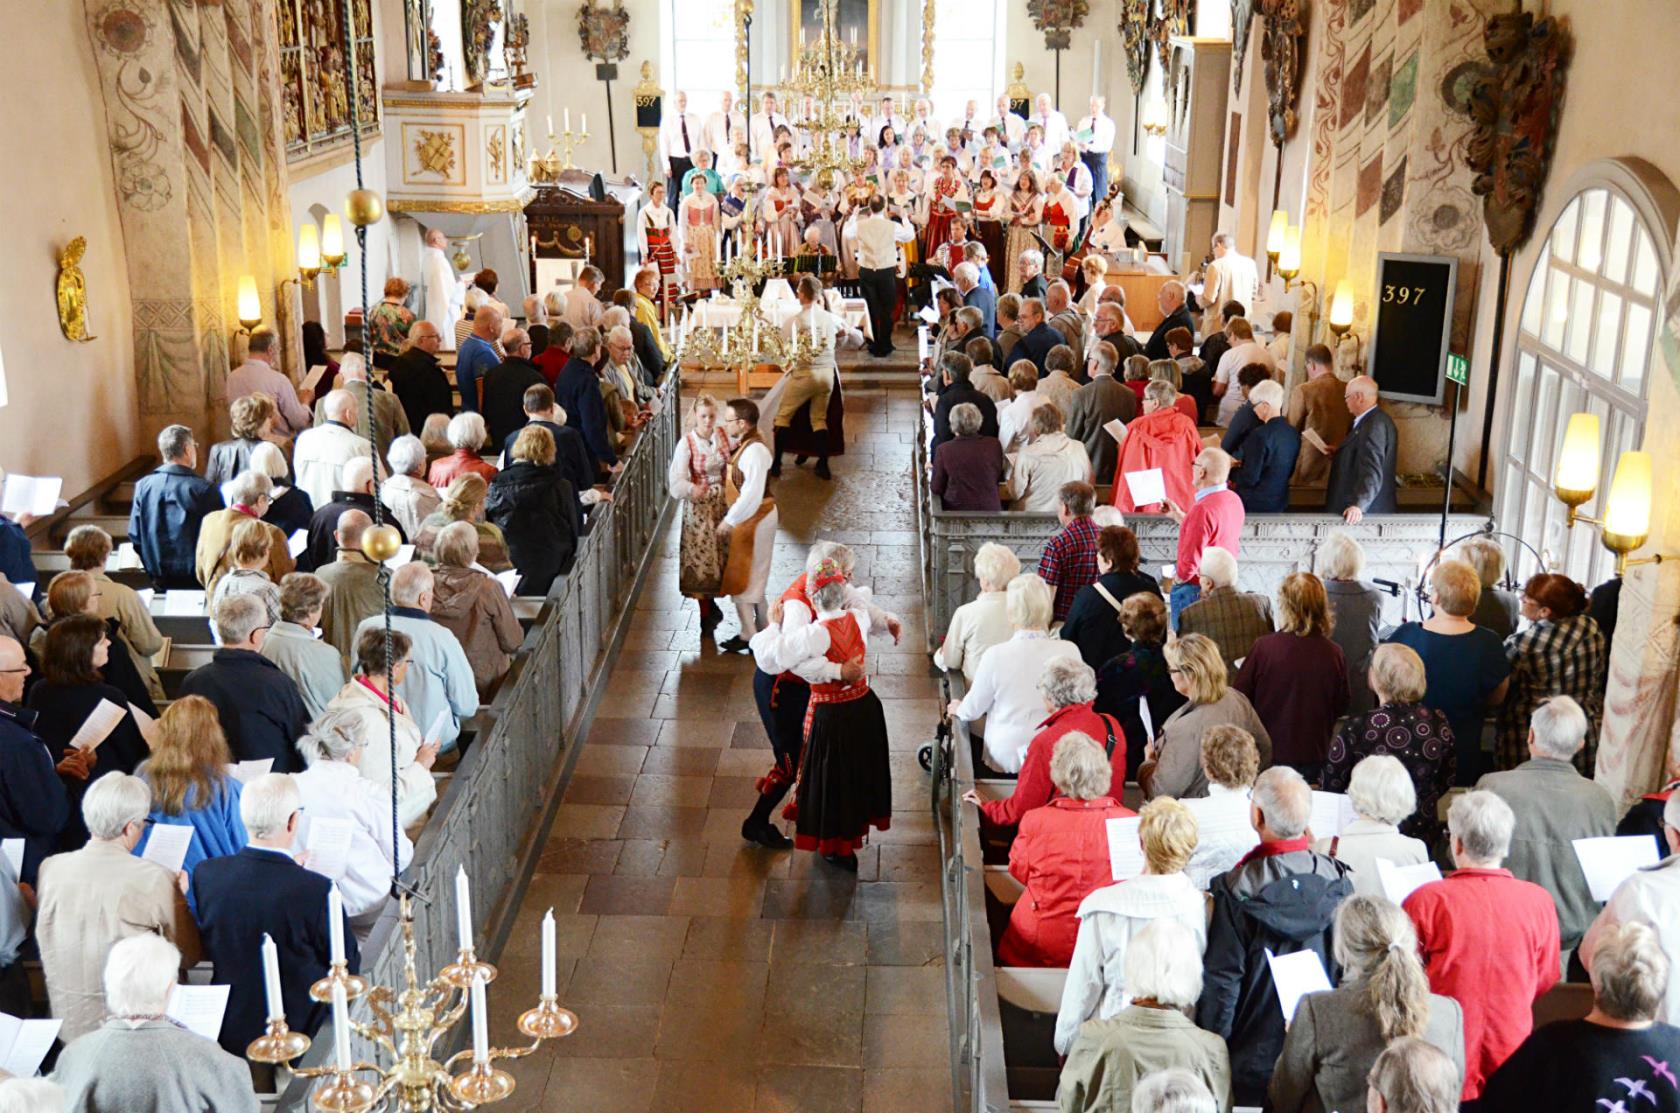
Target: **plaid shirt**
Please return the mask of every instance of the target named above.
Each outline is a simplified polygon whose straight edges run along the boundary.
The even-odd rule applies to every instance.
[[[1578,702],[1589,720],[1585,744],[1573,761],[1586,777],[1593,776],[1606,676],[1608,645],[1596,622],[1587,613],[1560,620],[1541,620],[1505,639],[1505,650],[1512,667],[1511,686],[1498,715],[1497,757],[1500,770],[1511,769],[1529,760],[1527,738],[1532,713],[1543,699],[1555,695],[1568,695]]]
[[[1037,574],[1055,590],[1053,621],[1059,622],[1065,619],[1079,590],[1097,580],[1097,543],[1100,531],[1090,516],[1082,516],[1074,519],[1047,542],[1038,563]]]
[[[1240,592],[1231,587],[1217,587],[1205,593],[1180,614],[1178,636],[1195,633],[1207,636],[1217,644],[1231,678],[1235,678],[1236,662],[1246,657],[1255,640],[1275,630],[1270,603],[1266,596],[1256,593]]]

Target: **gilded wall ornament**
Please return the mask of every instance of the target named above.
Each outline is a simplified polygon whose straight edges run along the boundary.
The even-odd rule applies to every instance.
[[[1089,13],[1088,0],[1028,0],[1027,9],[1037,30],[1043,32],[1046,49],[1065,50],[1071,46],[1071,32],[1081,26]]]
[[[494,37],[493,27],[502,21],[503,15],[500,0],[462,0],[462,18],[464,66],[469,87],[481,86],[488,77],[490,53]]]
[[[934,32],[936,16],[936,0],[925,0],[923,14],[922,55],[922,87],[924,95],[931,93],[934,82],[933,60],[934,56]]]
[[[1160,13],[1151,30],[1154,43],[1163,74],[1168,73],[1171,51],[1170,38],[1174,36],[1186,36],[1190,34],[1194,23],[1194,0],[1160,0]]]
[[[505,180],[506,155],[505,128],[496,127],[487,130],[486,147],[492,179],[499,182]]]
[[[1548,172],[1570,50],[1567,29],[1555,18],[1536,19],[1530,12],[1490,16],[1483,36],[1489,60],[1469,85],[1469,112],[1475,125],[1466,148],[1466,163],[1475,174],[1470,190],[1482,198],[1484,218],[1492,247],[1506,255],[1522,245],[1532,233],[1541,188]]]
[[[456,161],[453,133],[444,131],[418,130],[414,149],[421,169],[448,178],[453,171]]]
[[[581,45],[585,56],[609,63],[621,61],[628,56],[628,26],[631,16],[622,3],[615,3],[610,6],[598,6],[595,0],[588,0],[579,8],[579,29]]]
[[[59,254],[59,269],[56,285],[56,300],[61,329],[68,340],[85,343],[94,339],[87,330],[85,279],[79,265],[87,247],[85,237],[77,236]]]
[[[1274,146],[1281,147],[1293,133],[1297,122],[1296,106],[1299,95],[1301,61],[1308,15],[1307,0],[1257,0],[1264,23],[1261,48],[1269,106],[1269,129]]]
[[[1247,45],[1255,12],[1255,0],[1231,0],[1231,12],[1233,55],[1232,60],[1233,90],[1240,93],[1244,71]]]
[[[1121,35],[1129,85],[1135,97],[1141,96],[1146,84],[1151,53],[1152,0],[1121,0],[1121,22],[1118,29]]]

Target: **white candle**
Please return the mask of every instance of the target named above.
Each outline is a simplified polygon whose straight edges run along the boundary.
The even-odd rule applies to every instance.
[[[268,1016],[269,1020],[281,1019],[285,1016],[279,971],[277,947],[271,937],[265,932],[261,948]]]
[[[544,916],[541,932],[542,956],[542,972],[541,993],[543,997],[556,997],[556,942],[553,910],[551,907]]]
[[[552,115],[551,113],[546,116],[547,128],[547,132],[551,137],[554,133]]]
[[[330,940],[330,961],[335,964],[345,962],[343,930],[343,906],[341,894],[335,882],[329,889],[328,909]]]
[[[336,1066],[340,1072],[349,1072],[352,1063],[350,1051],[350,1027],[345,990],[342,982],[334,981],[331,991],[332,1022],[334,1031]]]
[[[922,325],[918,327],[918,363],[925,362],[928,358],[929,354],[928,347],[928,330],[926,325]]]
[[[760,333],[758,320],[755,318],[753,322],[752,337],[752,354],[756,355],[759,350]]]
[[[459,867],[455,884],[458,939],[459,949],[464,951],[472,948],[473,932],[469,882],[463,867]]]
[[[474,979],[471,989],[471,1001],[474,1062],[478,1064],[487,1064],[489,1060],[488,1024],[484,976],[480,973]]]
[[[580,133],[586,136],[588,132],[587,123],[587,113],[585,112],[580,115]]]
[[[569,112],[569,107],[564,109],[563,117],[564,123],[564,129],[567,133],[571,132]]]

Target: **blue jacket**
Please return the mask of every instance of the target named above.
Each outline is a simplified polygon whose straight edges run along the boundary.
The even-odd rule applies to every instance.
[[[583,360],[573,357],[567,362],[555,382],[556,401],[568,414],[568,423],[581,431],[595,459],[609,467],[617,462],[616,452],[611,448],[607,419],[598,376],[593,366]]]
[[[327,917],[329,878],[298,865],[287,853],[248,846],[235,855],[204,860],[193,873],[190,886],[205,954],[214,964],[213,982],[231,987],[220,1036],[222,1048],[242,1057],[249,1042],[265,1030],[267,1013],[261,952],[263,934],[269,935],[276,944],[284,1010],[291,1029],[313,1035],[328,1015],[328,1006],[310,1000],[309,987],[327,973],[330,954],[330,930]],[[346,916],[343,940],[349,972],[359,973],[359,951]]]
[[[199,589],[195,568],[195,553],[201,521],[205,515],[223,507],[217,490],[205,479],[183,465],[167,463],[138,480],[131,509],[129,535],[155,586],[162,591],[174,588]]]
[[[43,740],[12,717],[17,709],[0,703],[0,838],[24,838],[24,851],[20,881],[33,885],[40,861],[56,851],[58,840],[69,816],[67,791],[55,768],[55,761]]]
[[[478,381],[491,368],[500,364],[502,360],[490,343],[474,335],[468,337],[458,348],[456,368],[456,382],[460,397],[460,411],[479,411]]]
[[[22,526],[10,519],[0,516],[0,572],[13,584],[37,584],[35,598],[39,598],[44,592],[32,559],[32,546]],[[187,566],[190,575],[192,567],[192,552],[189,546]]]
[[[1281,512],[1288,509],[1290,484],[1301,443],[1301,435],[1281,414],[1254,428],[1244,437],[1240,446],[1241,467],[1232,471],[1231,487],[1239,496],[1246,512]]]
[[[970,290],[964,295],[963,306],[978,308],[982,314],[984,335],[989,339],[994,339],[996,335],[996,323],[995,316],[997,295],[995,289],[982,284]]]
[[[1050,325],[1045,321],[1022,337],[1012,350],[1008,362],[1011,366],[1018,360],[1027,359],[1036,365],[1040,379],[1046,376],[1045,360],[1049,352],[1055,347],[1067,343],[1062,333]]]
[[[297,684],[268,659],[250,650],[222,648],[215,652],[211,661],[188,674],[181,683],[179,696],[200,695],[210,700],[215,706],[234,761],[274,758],[272,773],[299,773],[306,767],[294,744],[308,728],[309,717]]]
[[[195,790],[189,787],[184,812],[173,816],[154,806],[148,816],[149,823],[191,827],[194,831],[182,867],[190,876],[204,860],[238,853],[249,841],[240,813],[241,783],[230,775],[223,773],[209,803],[200,807]],[[142,855],[149,839],[151,827],[148,826],[134,849],[135,855]],[[136,773],[145,779],[145,769],[143,765]]]

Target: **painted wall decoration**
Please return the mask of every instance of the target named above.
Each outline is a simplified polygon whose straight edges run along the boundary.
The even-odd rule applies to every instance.
[[[1281,147],[1294,132],[1297,120],[1296,105],[1298,99],[1307,21],[1307,0],[1257,0],[1264,19],[1261,50],[1269,103],[1268,113],[1269,129],[1274,145]]]
[[[619,62],[628,56],[628,29],[630,14],[622,3],[614,3],[609,6],[598,6],[595,0],[586,0],[579,12],[579,32],[583,51],[586,56],[605,62]]]
[[[1045,48],[1053,50],[1066,50],[1071,44],[1071,32],[1079,28],[1090,13],[1087,0],[1028,0],[1027,9],[1036,29],[1044,33]]]
[[[1568,31],[1554,18],[1536,19],[1531,12],[1516,12],[1490,18],[1484,37],[1489,62],[1471,82],[1468,108],[1476,126],[1468,148],[1468,160],[1476,175],[1470,189],[1483,199],[1484,218],[1493,248],[1504,255],[1521,246],[1533,232],[1536,209],[1550,162],[1569,53]]]
[[[1118,28],[1121,35],[1129,85],[1135,97],[1140,96],[1146,84],[1151,52],[1152,0],[1121,0],[1121,21]]]
[[[345,56],[353,52],[364,135],[378,131],[378,98],[376,94],[374,40],[368,0],[279,0],[274,15],[279,36],[285,144],[294,159],[348,141],[350,124],[348,87],[345,78]],[[345,40],[344,4],[351,4],[352,38]]]

